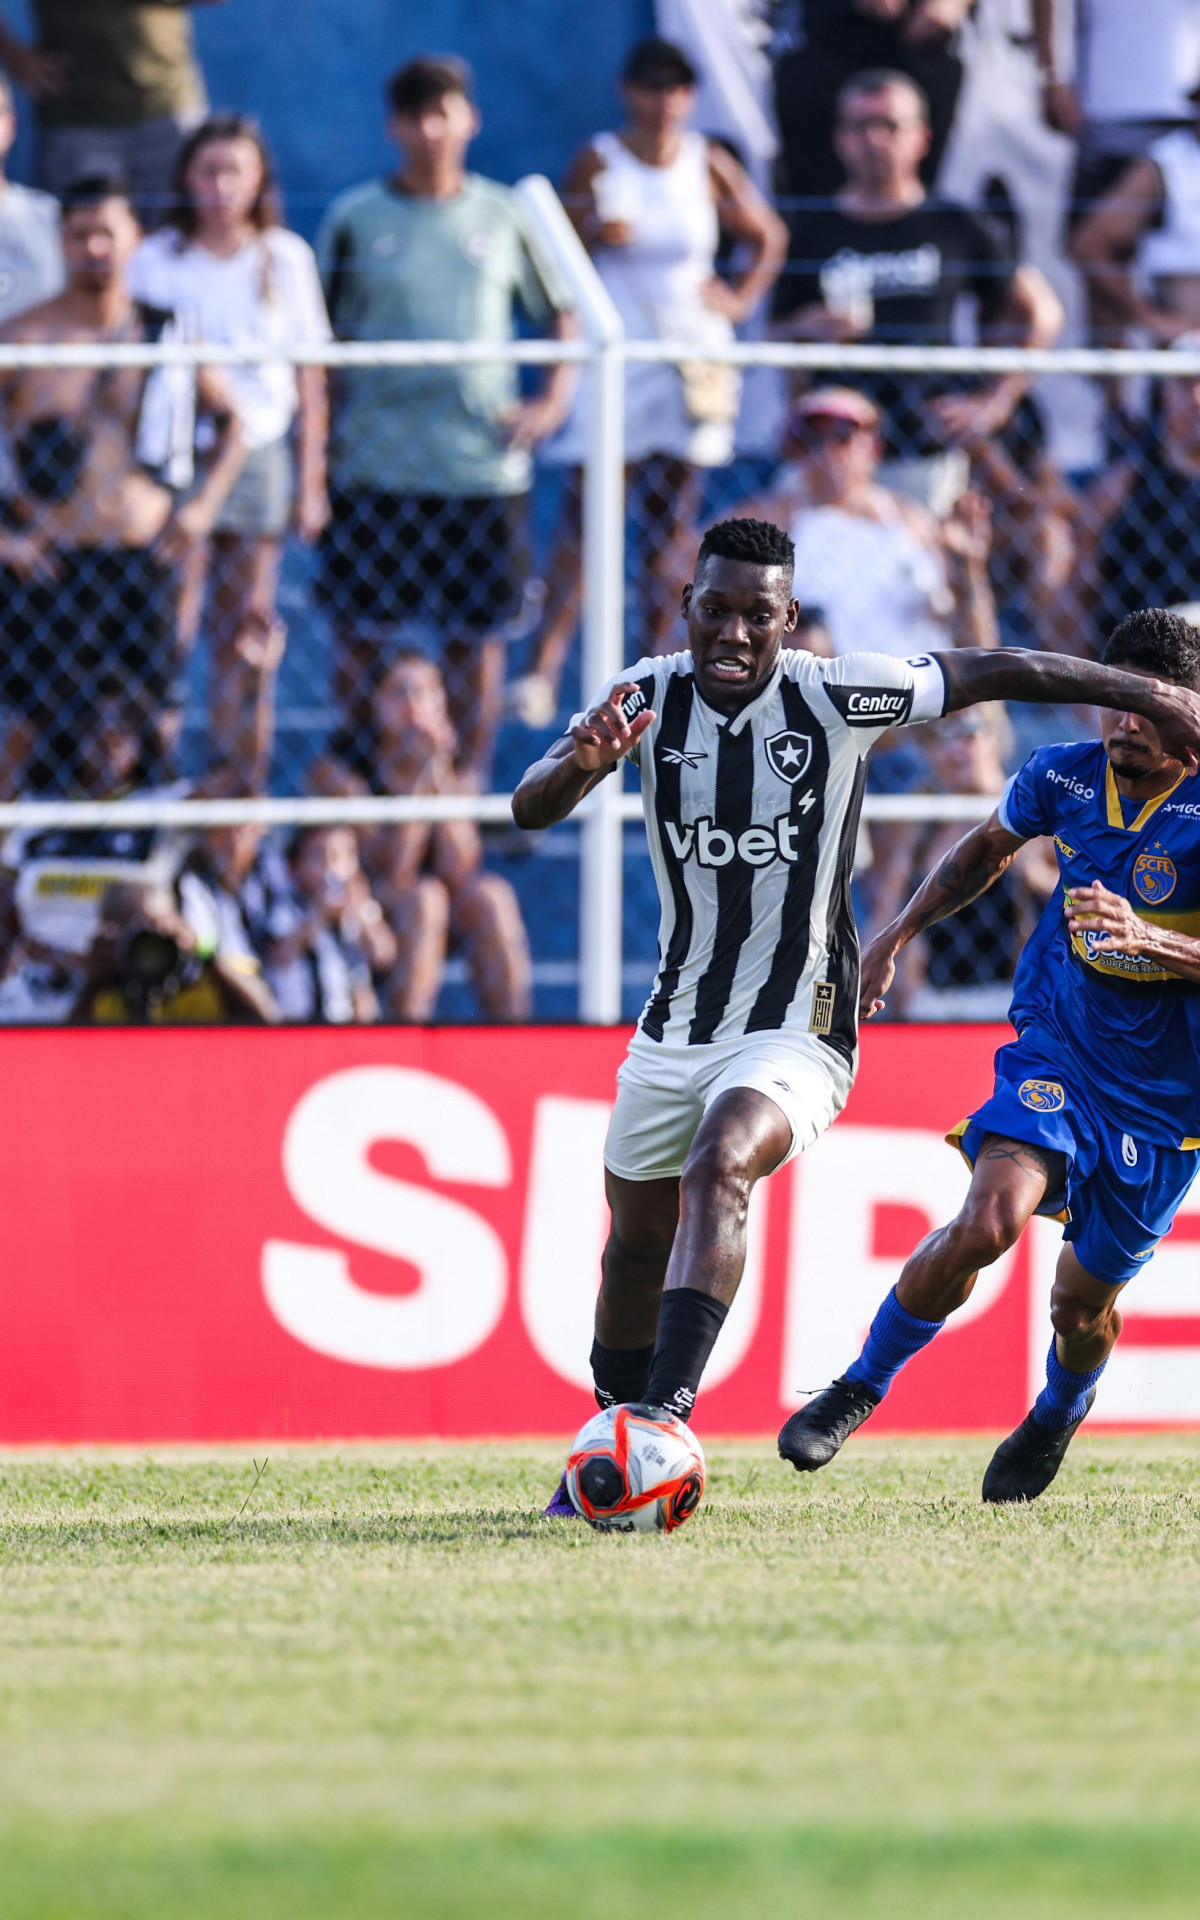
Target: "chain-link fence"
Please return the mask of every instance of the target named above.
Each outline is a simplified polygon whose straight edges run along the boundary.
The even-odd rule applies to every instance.
[[[312,356],[329,371],[334,424],[353,405],[365,462],[355,485],[344,466],[324,525],[292,528],[289,451],[247,459],[215,505],[208,479],[222,460],[227,421],[197,401],[196,365],[257,358],[178,345],[0,349],[4,471],[0,559],[0,822],[5,828],[0,1019],[609,1019],[634,1015],[653,977],[657,908],[631,781],[603,785],[574,823],[531,837],[511,828],[506,795],[575,709],[622,662],[681,643],[678,597],[704,524],[751,511],[787,524],[796,543],[802,644],[823,653],[1014,645],[1091,653],[1131,607],[1200,601],[1200,356],[802,347],[745,342],[696,365],[693,346],[623,341],[601,311],[586,310],[584,343],[334,345]],[[874,751],[854,883],[861,925],[879,925],[1036,744],[1093,733],[1090,712],[983,709],[887,739]],[[584,467],[543,447],[530,486],[503,493],[398,497],[370,483],[378,446],[435,395],[438,379],[500,368],[512,392],[554,359],[586,363],[590,391]],[[915,1019],[1001,1017],[1019,948],[1056,882],[1051,858],[1035,844],[994,890],[911,949],[893,995],[893,1015]],[[743,377],[756,367],[759,451],[707,465],[654,454],[625,467],[623,369],[657,362],[694,410],[733,418]],[[1108,449],[1089,472],[1064,468],[1047,425],[1056,381],[1122,382]]]

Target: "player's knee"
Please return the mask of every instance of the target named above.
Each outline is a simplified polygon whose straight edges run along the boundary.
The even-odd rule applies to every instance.
[[[745,1155],[735,1144],[718,1137],[694,1143],[681,1176],[681,1201],[684,1206],[712,1208],[742,1216],[748,1207],[753,1178]]]
[[[955,1236],[966,1267],[973,1268],[990,1265],[1000,1258],[1014,1245],[1026,1223],[1026,1213],[1007,1196],[995,1194],[969,1198],[955,1223]]]
[[[1091,1340],[1102,1336],[1108,1331],[1113,1311],[1111,1305],[1101,1306],[1054,1291],[1051,1300],[1051,1319],[1055,1332],[1065,1340]]]

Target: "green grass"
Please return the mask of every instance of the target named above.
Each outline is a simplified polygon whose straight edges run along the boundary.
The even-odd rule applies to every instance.
[[[246,1452],[0,1456],[0,1913],[4,1920],[377,1920],[624,1920],[650,1913],[693,1920],[885,1920],[1194,1915],[1200,1870],[1200,1438],[1102,1439],[1083,1434],[1053,1492],[1027,1511],[989,1511],[977,1499],[986,1443],[858,1441],[826,1475],[800,1482],[762,1445],[711,1448],[709,1495],[699,1516],[672,1539],[606,1538],[537,1517],[559,1465],[548,1447],[280,1449],[259,1478]]]

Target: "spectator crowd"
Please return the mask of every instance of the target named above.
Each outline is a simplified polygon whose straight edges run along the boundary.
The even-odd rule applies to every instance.
[[[524,332],[568,342],[579,332],[569,298],[513,191],[468,167],[480,121],[470,67],[450,53],[413,58],[387,81],[383,106],[396,168],[337,197],[311,246],[287,225],[269,143],[255,119],[209,107],[184,5],[33,0],[29,40],[0,27],[0,342],[37,348],[181,341],[256,350],[263,360],[232,367],[24,364],[0,372],[0,797],[257,796],[277,785],[278,688],[290,641],[276,602],[288,542],[308,549],[309,605],[329,641],[327,718],[302,776],[314,796],[455,795],[489,790],[501,733],[561,725],[578,660],[583,463],[596,396],[568,360],[523,377],[511,360],[305,366],[329,341],[505,344]],[[679,342],[686,360],[628,364],[625,431],[633,651],[671,651],[679,642],[678,600],[703,522],[717,511],[762,514],[791,529],[804,644],[821,653],[1018,645],[1090,653],[1131,607],[1200,603],[1200,380],[1034,382],[1024,373],[813,371],[779,382],[771,425],[749,452],[741,375],[710,354],[746,332],[789,342],[910,346],[1200,345],[1200,0],[793,0],[757,8],[773,36],[776,176],[696,121],[704,73],[695,49],[652,37],[628,52],[617,125],[585,128],[559,187],[569,216],[631,339]],[[266,834],[250,826],[193,836],[162,827],[10,832],[0,873],[0,1021],[420,1021],[432,1017],[454,952],[484,1019],[528,1019],[535,978],[519,899],[477,826],[460,821]],[[1034,847],[991,894],[914,948],[896,1000],[910,1018],[993,1016],[1051,871]],[[990,794],[1039,738],[1087,732],[1092,716],[997,710],[883,741],[870,763],[873,792]],[[865,924],[885,919],[946,836],[896,822],[863,835],[856,886]],[[17,88],[34,120],[36,187],[4,177],[18,127]],[[201,746],[189,745],[184,690],[205,699]]]

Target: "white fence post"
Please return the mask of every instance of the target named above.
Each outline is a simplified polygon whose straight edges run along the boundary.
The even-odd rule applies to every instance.
[[[624,330],[619,314],[548,180],[530,175],[516,187],[534,223],[536,233],[567,284],[593,354],[587,375],[591,387],[583,503],[583,628],[582,669],[584,698],[621,670],[624,660]],[[620,774],[603,781],[581,818],[579,949],[580,973],[579,1011],[582,1021],[615,1025],[621,1016],[623,859]]]

